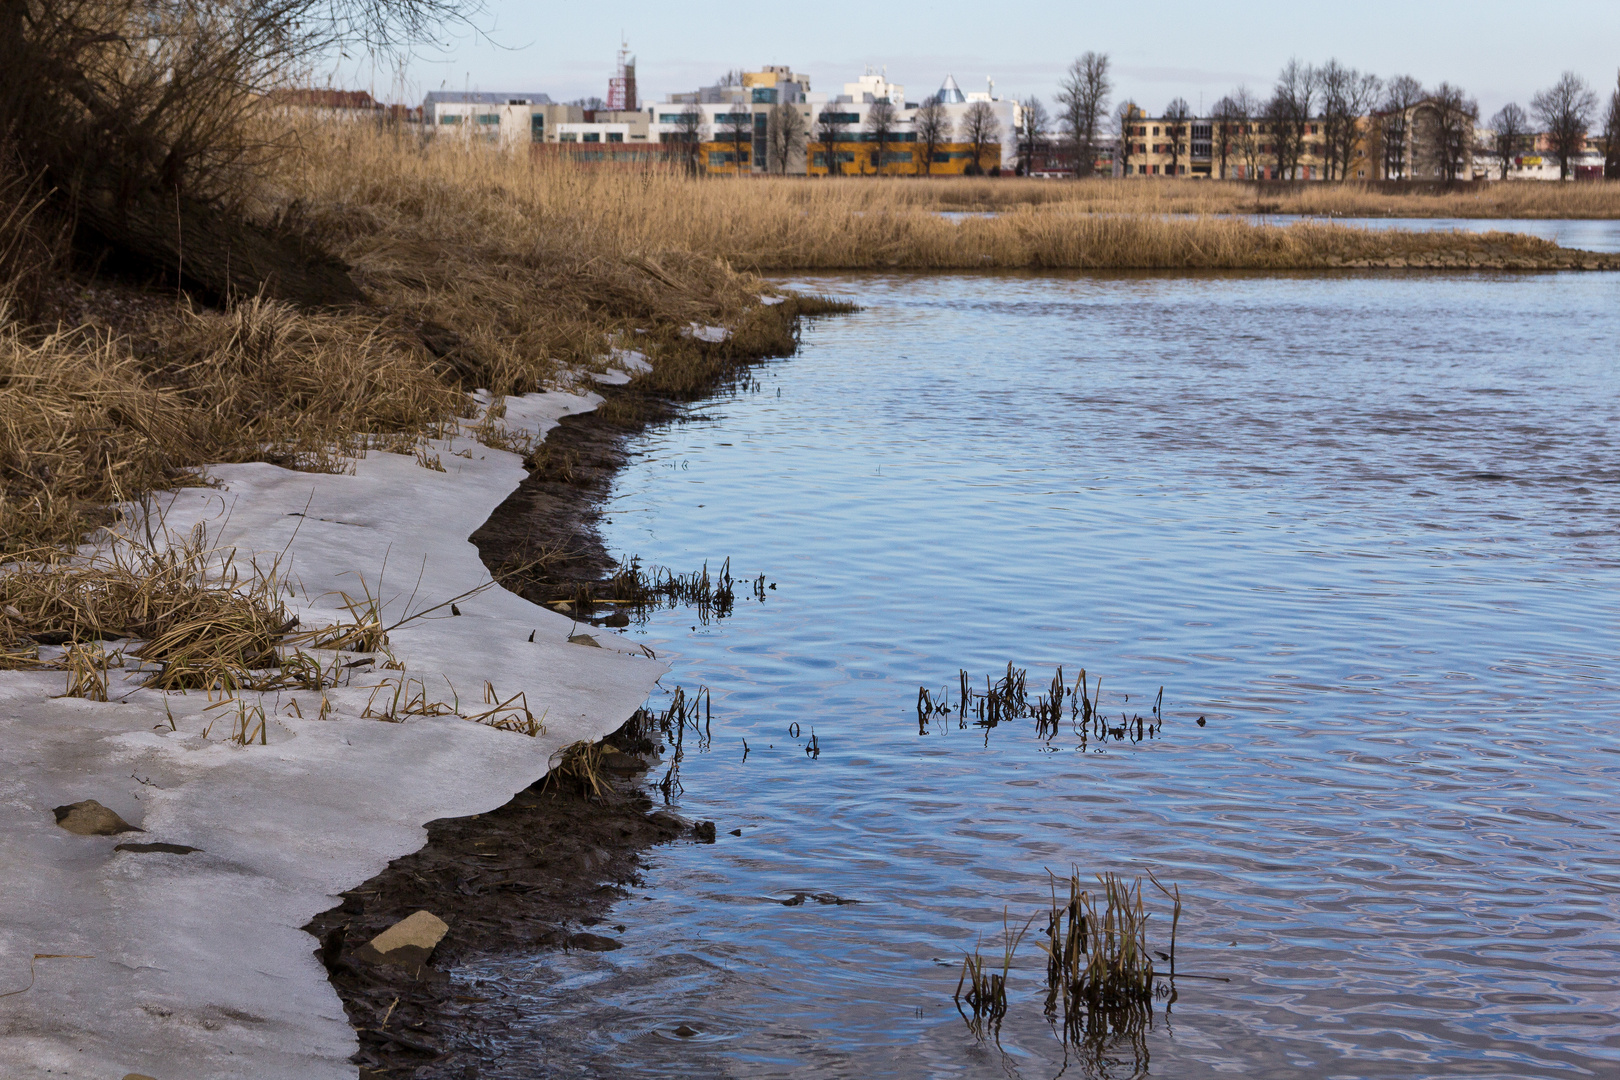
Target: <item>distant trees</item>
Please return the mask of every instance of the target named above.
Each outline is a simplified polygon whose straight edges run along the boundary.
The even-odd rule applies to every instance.
[[[999,120],[990,104],[984,101],[975,101],[968,106],[961,119],[959,133],[960,141],[970,144],[972,156],[966,171],[974,175],[980,175],[985,171],[984,160],[991,147],[999,143],[1002,134]]]
[[[1455,181],[1463,170],[1470,169],[1474,124],[1478,114],[1478,105],[1459,88],[1443,81],[1428,97],[1434,111],[1434,147],[1438,160],[1439,171],[1446,181]]]
[[[1227,179],[1229,160],[1233,154],[1237,132],[1242,121],[1238,118],[1236,104],[1229,95],[1218,100],[1212,110],[1212,156],[1216,179]]]
[[[1318,93],[1318,73],[1313,67],[1291,59],[1280,73],[1266,112],[1267,123],[1273,137],[1273,155],[1276,159],[1279,176],[1289,179],[1300,179],[1300,161],[1306,151],[1305,138]]]
[[[768,115],[767,134],[768,164],[779,174],[785,174],[794,157],[804,151],[807,138],[807,123],[803,115],[795,105],[780,102],[772,107]]]
[[[1581,77],[1573,72],[1565,72],[1554,86],[1532,96],[1531,107],[1548,140],[1549,148],[1560,164],[1560,179],[1568,179],[1571,158],[1584,149],[1586,135],[1597,106],[1596,96]]]
[[[823,106],[815,121],[814,130],[815,141],[822,146],[829,176],[837,176],[842,174],[842,162],[839,147],[847,139],[848,119],[849,114],[841,112],[838,104],[830,103]]]
[[[1187,148],[1182,140],[1186,137],[1192,113],[1185,99],[1178,97],[1167,106],[1163,115],[1165,135],[1172,140],[1167,144],[1171,156],[1170,175],[1177,176],[1181,174],[1180,161]]]
[[[1072,141],[1075,152],[1074,172],[1076,176],[1085,177],[1094,174],[1098,146],[1112,91],[1112,84],[1109,76],[1110,60],[1108,54],[1087,51],[1071,64],[1061,86],[1057,99],[1061,109],[1060,122]]]
[[[949,141],[951,124],[946,109],[936,96],[931,96],[920,105],[914,114],[913,130],[921,157],[917,171],[923,175],[931,175],[931,167],[940,146]],[[1032,102],[1039,108],[1039,102],[1033,98],[1023,106],[1027,117]]]
[[[1413,111],[1424,95],[1421,83],[1411,76],[1402,75],[1391,79],[1386,85],[1378,133],[1382,152],[1384,177],[1392,179],[1406,179],[1410,166],[1410,129]]]
[[[1223,100],[1228,104],[1231,129],[1231,147],[1233,155],[1242,161],[1245,167],[1244,176],[1248,179],[1254,179],[1257,174],[1261,144],[1256,132],[1257,120],[1261,111],[1259,104],[1247,85],[1240,85]]]
[[[699,171],[699,157],[706,130],[704,113],[694,104],[688,104],[677,116],[673,129],[666,137],[671,141],[680,144],[680,155],[690,175],[697,175]]]
[[[716,116],[720,126],[719,141],[730,143],[734,170],[740,175],[745,158],[743,150],[744,143],[751,143],[753,123],[752,114],[739,106],[733,105],[730,111]]]
[[[1044,105],[1038,97],[1032,96],[1021,102],[1018,138],[1018,151],[1021,171],[1026,175],[1031,171],[1033,158],[1037,144],[1046,136],[1050,123],[1050,117]]]
[[[1617,76],[1616,87],[1611,93],[1605,117],[1603,138],[1605,155],[1604,172],[1605,179],[1620,180],[1620,76]]]
[[[1506,179],[1515,157],[1519,154],[1532,136],[1529,117],[1517,103],[1508,103],[1491,118],[1492,135],[1489,150],[1499,163],[1501,179]]]
[[[1142,117],[1141,109],[1133,102],[1127,101],[1121,103],[1115,113],[1114,125],[1118,135],[1117,146],[1117,157],[1122,175],[1129,175],[1130,164],[1137,135],[1136,129]]]
[[[1327,179],[1349,179],[1356,147],[1362,136],[1361,118],[1371,111],[1382,85],[1377,76],[1345,67],[1335,60],[1330,60],[1318,72],[1321,94],[1321,115],[1323,130],[1323,157]]]
[[[888,145],[893,139],[898,119],[896,110],[892,102],[885,98],[874,101],[868,110],[864,125],[870,139],[877,146],[872,152],[872,161],[875,174],[881,174]]]

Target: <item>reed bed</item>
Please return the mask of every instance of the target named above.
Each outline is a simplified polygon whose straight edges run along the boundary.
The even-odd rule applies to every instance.
[[[1003,212],[1023,206],[1065,206],[1090,213],[1151,215],[1282,214],[1331,217],[1595,219],[1620,218],[1620,184],[1519,182],[1445,185],[1433,183],[1286,183],[1212,182],[1198,180],[1093,178],[1084,180],[942,177],[920,181],[906,178],[823,180],[772,178],[755,183],[787,189],[788,197],[808,205],[826,199],[864,210],[916,209],[973,213]]]
[[[981,691],[965,669],[959,669],[956,704],[952,706],[949,687],[936,692],[923,685],[918,688],[916,707],[920,735],[929,734],[933,724],[955,712],[956,729],[966,728],[970,722],[987,733],[1000,725],[1023,719],[1033,719],[1036,737],[1049,744],[1060,734],[1066,718],[1083,752],[1092,740],[1141,742],[1159,737],[1163,724],[1163,687],[1159,688],[1148,715],[1121,711],[1117,721],[1101,710],[1102,677],[1092,681],[1083,667],[1072,686],[1066,683],[1062,665],[1057,667],[1044,693],[1029,694],[1027,669],[1018,669],[1010,662],[999,678],[984,677],[984,687]],[[949,725],[941,723],[941,730],[947,730]]]

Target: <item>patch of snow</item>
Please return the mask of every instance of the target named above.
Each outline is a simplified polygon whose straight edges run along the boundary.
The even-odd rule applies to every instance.
[[[413,456],[371,451],[346,475],[298,473],[265,464],[219,465],[207,471],[220,485],[164,494],[163,526],[176,536],[203,522],[216,544],[236,547],[236,564],[276,561],[292,592],[286,603],[308,629],[343,617],[341,593],[380,596],[386,623],[421,614],[388,635],[403,671],[349,668],[344,685],[322,692],[243,694],[241,708],[263,708],[266,746],[228,743],[240,706],[219,707],[201,692],[167,695],[140,688],[135,664],[110,671],[111,702],[60,698],[66,678],[61,672],[0,672],[0,992],[29,988],[5,999],[6,1037],[0,1041],[0,1075],[174,1076],[353,1080],[356,1037],[301,925],[397,858],[421,847],[427,820],[491,811],[546,772],[553,752],[578,739],[599,739],[632,715],[664,668],[606,632],[598,649],[569,643],[574,622],[497,587],[473,592],[490,578],[468,537],[525,476],[519,457],[460,437],[430,443],[447,472],[424,469]],[[547,393],[505,399],[507,426],[540,432],[600,401],[594,396]],[[53,806],[96,798],[146,834],[80,837],[55,825]],[[503,701],[520,692],[547,730],[533,738],[462,718],[487,710],[485,684]],[[369,706],[380,712],[400,681],[462,714],[386,722],[363,717]],[[128,838],[196,847],[190,854],[114,850]],[[456,596],[461,615],[427,610]]]
[[[730,332],[726,327],[701,325],[693,321],[683,333],[687,336],[709,343],[719,343],[729,339]]]
[[[786,297],[763,295],[759,298],[763,306],[775,306],[786,302]]]

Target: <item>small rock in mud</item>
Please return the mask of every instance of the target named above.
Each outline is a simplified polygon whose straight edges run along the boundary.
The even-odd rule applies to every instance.
[[[698,1030],[684,1023],[673,1029],[673,1033],[678,1036],[684,1038],[690,1038],[702,1033]]]
[[[95,800],[85,800],[53,808],[57,824],[65,830],[80,835],[114,835],[126,832],[140,832],[144,831],[128,823],[116,813]]]
[[[695,837],[699,842],[713,844],[716,839],[716,825],[711,821],[701,821],[693,824],[692,830]]]
[[[418,972],[427,962],[449,928],[445,922],[426,910],[420,910],[394,924],[355,951],[356,958],[368,961],[392,963]]]
[[[585,932],[568,935],[567,942],[567,948],[584,951],[603,952],[616,950],[622,947],[621,943],[609,937]]]

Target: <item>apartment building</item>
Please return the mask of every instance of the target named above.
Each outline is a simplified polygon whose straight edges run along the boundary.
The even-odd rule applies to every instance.
[[[869,70],[834,94],[812,91],[809,79],[782,66],[742,73],[739,82],[671,95],[656,108],[653,134],[661,142],[680,140],[693,125],[700,130],[699,165],[714,175],[749,175],[781,170],[791,175],[946,175],[977,171],[1011,171],[1016,163],[1013,135],[1019,118],[1019,104],[994,97],[993,86],[982,92],[964,93],[949,75],[935,97],[943,104],[952,135],[925,162],[916,141],[915,120],[920,103],[907,101],[904,86],[890,82],[883,72]],[[768,160],[772,109],[790,107],[798,112],[806,135],[785,164]],[[962,118],[978,101],[988,103],[1001,134],[985,152],[976,170],[972,146],[961,140]],[[871,130],[874,110],[883,107],[892,112],[891,130],[881,135]],[[837,134],[826,144],[831,129]]]

